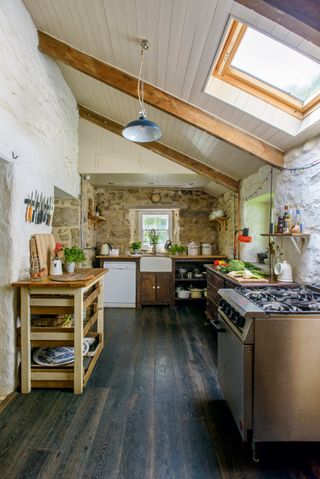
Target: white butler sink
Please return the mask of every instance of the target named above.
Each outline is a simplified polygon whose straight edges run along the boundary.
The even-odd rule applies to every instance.
[[[140,271],[143,272],[172,272],[172,259],[167,257],[159,256],[142,256],[140,259]]]

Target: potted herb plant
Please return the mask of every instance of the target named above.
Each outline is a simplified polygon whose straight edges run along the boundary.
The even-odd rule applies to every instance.
[[[70,247],[72,248],[64,248],[64,259],[66,270],[69,274],[70,273],[74,272],[76,263],[80,265],[81,264],[83,264],[86,260],[86,258],[83,250],[74,246]]]
[[[168,250],[170,254],[176,255],[180,255],[186,252],[186,247],[182,245],[174,244]]]
[[[130,246],[131,250],[133,254],[137,254],[139,250],[140,250],[142,245],[141,241],[137,241],[130,244]]]

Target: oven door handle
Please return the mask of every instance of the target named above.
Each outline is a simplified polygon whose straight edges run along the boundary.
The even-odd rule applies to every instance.
[[[222,327],[220,321],[218,320],[210,320],[211,325],[215,328],[218,333],[221,333],[226,332],[226,329]]]

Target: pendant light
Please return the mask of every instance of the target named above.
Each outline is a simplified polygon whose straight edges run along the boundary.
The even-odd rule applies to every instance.
[[[160,127],[154,122],[147,119],[144,103],[144,91],[143,70],[144,54],[149,48],[149,41],[144,39],[140,44],[140,65],[137,89],[139,105],[139,118],[128,123],[122,131],[122,136],[130,141],[142,143],[155,141],[161,138],[162,134]]]

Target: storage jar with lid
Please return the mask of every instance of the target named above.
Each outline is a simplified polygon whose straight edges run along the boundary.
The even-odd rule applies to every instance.
[[[199,255],[199,245],[194,242],[191,242],[187,245],[188,249],[188,255],[192,256],[196,256]]]
[[[212,253],[212,248],[211,244],[209,244],[203,243],[201,246],[201,254],[204,256],[210,256]]]

